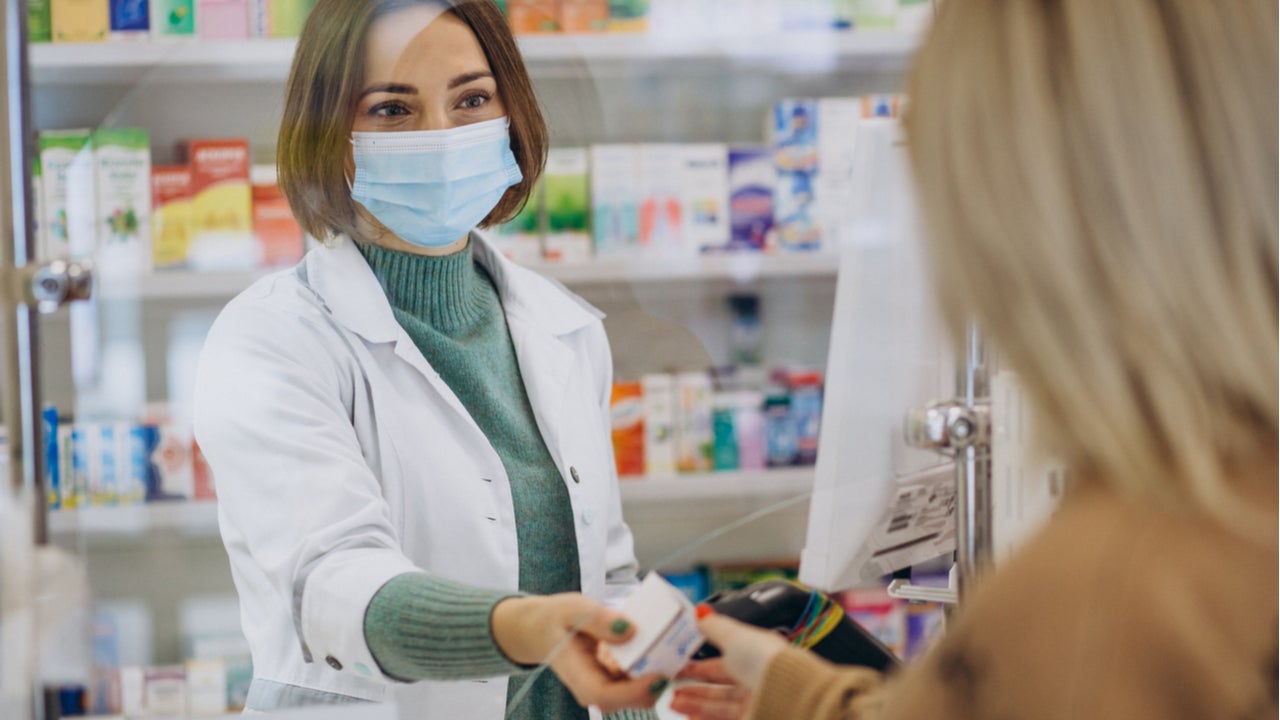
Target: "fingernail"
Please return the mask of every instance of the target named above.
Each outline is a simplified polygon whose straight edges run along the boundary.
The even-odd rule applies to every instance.
[[[668,685],[668,681],[665,679],[658,679],[650,686],[649,690],[651,695],[656,696],[660,695],[665,690]]]
[[[627,632],[631,628],[631,624],[627,619],[618,618],[611,625],[611,631],[616,635],[621,635]]]

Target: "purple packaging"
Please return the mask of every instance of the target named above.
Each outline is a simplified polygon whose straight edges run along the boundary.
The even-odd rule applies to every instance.
[[[774,196],[777,179],[777,174],[769,148],[758,146],[737,146],[729,148],[728,159],[730,224],[730,237],[726,250],[763,250],[771,244],[774,222]]]

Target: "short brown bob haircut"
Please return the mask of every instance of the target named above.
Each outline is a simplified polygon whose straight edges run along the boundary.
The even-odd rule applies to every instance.
[[[357,97],[363,80],[366,35],[373,21],[395,11],[421,4],[440,4],[470,27],[485,53],[510,122],[511,147],[524,178],[519,184],[508,189],[495,208],[479,225],[488,226],[508,221],[525,205],[544,166],[548,142],[548,131],[515,40],[503,15],[492,0],[318,0],[301,32],[287,85],[277,149],[279,184],[303,230],[322,241],[341,234],[356,236],[357,204],[351,197],[345,173]]]

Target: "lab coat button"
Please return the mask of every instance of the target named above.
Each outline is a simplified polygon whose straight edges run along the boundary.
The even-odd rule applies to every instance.
[[[343,664],[334,657],[330,655],[325,658],[326,663],[335,670],[341,671],[343,668]]]
[[[590,525],[593,519],[593,515],[589,509],[584,509],[581,514],[581,518],[584,525]]]
[[[574,483],[579,483],[581,482],[578,470],[575,466],[570,466],[570,474]]]

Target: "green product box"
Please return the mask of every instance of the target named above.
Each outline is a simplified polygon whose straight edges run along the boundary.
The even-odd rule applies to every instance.
[[[94,157],[98,244],[98,264],[103,273],[118,271],[136,273],[150,268],[151,169],[148,132],[144,129],[122,128],[95,130],[92,139]]]
[[[95,207],[93,155],[90,145],[91,131],[87,129],[54,131],[41,131],[38,137],[41,191],[41,216],[36,220],[41,228],[43,242],[39,255],[46,259],[58,259],[91,257],[95,247],[94,211]]]
[[[548,228],[546,254],[548,260],[584,261],[591,257],[591,237],[589,229],[590,207],[590,188],[588,152],[586,148],[554,148],[549,151],[543,179]]]
[[[541,233],[541,217],[543,205],[544,178],[540,178],[533,188],[527,201],[515,217],[506,223],[494,228],[490,239],[497,249],[510,259],[521,264],[536,263],[542,259]]]
[[[152,35],[156,37],[193,37],[195,33],[195,13],[194,0],[150,0],[151,16],[150,26]]]
[[[28,0],[28,38],[31,43],[52,42],[52,20],[50,0]]]
[[[308,15],[315,4],[315,0],[271,0],[269,6],[269,30],[271,38],[293,38],[299,36]]]
[[[609,0],[609,15],[608,28],[610,32],[644,32],[648,30],[648,19],[650,8],[650,0]]]

